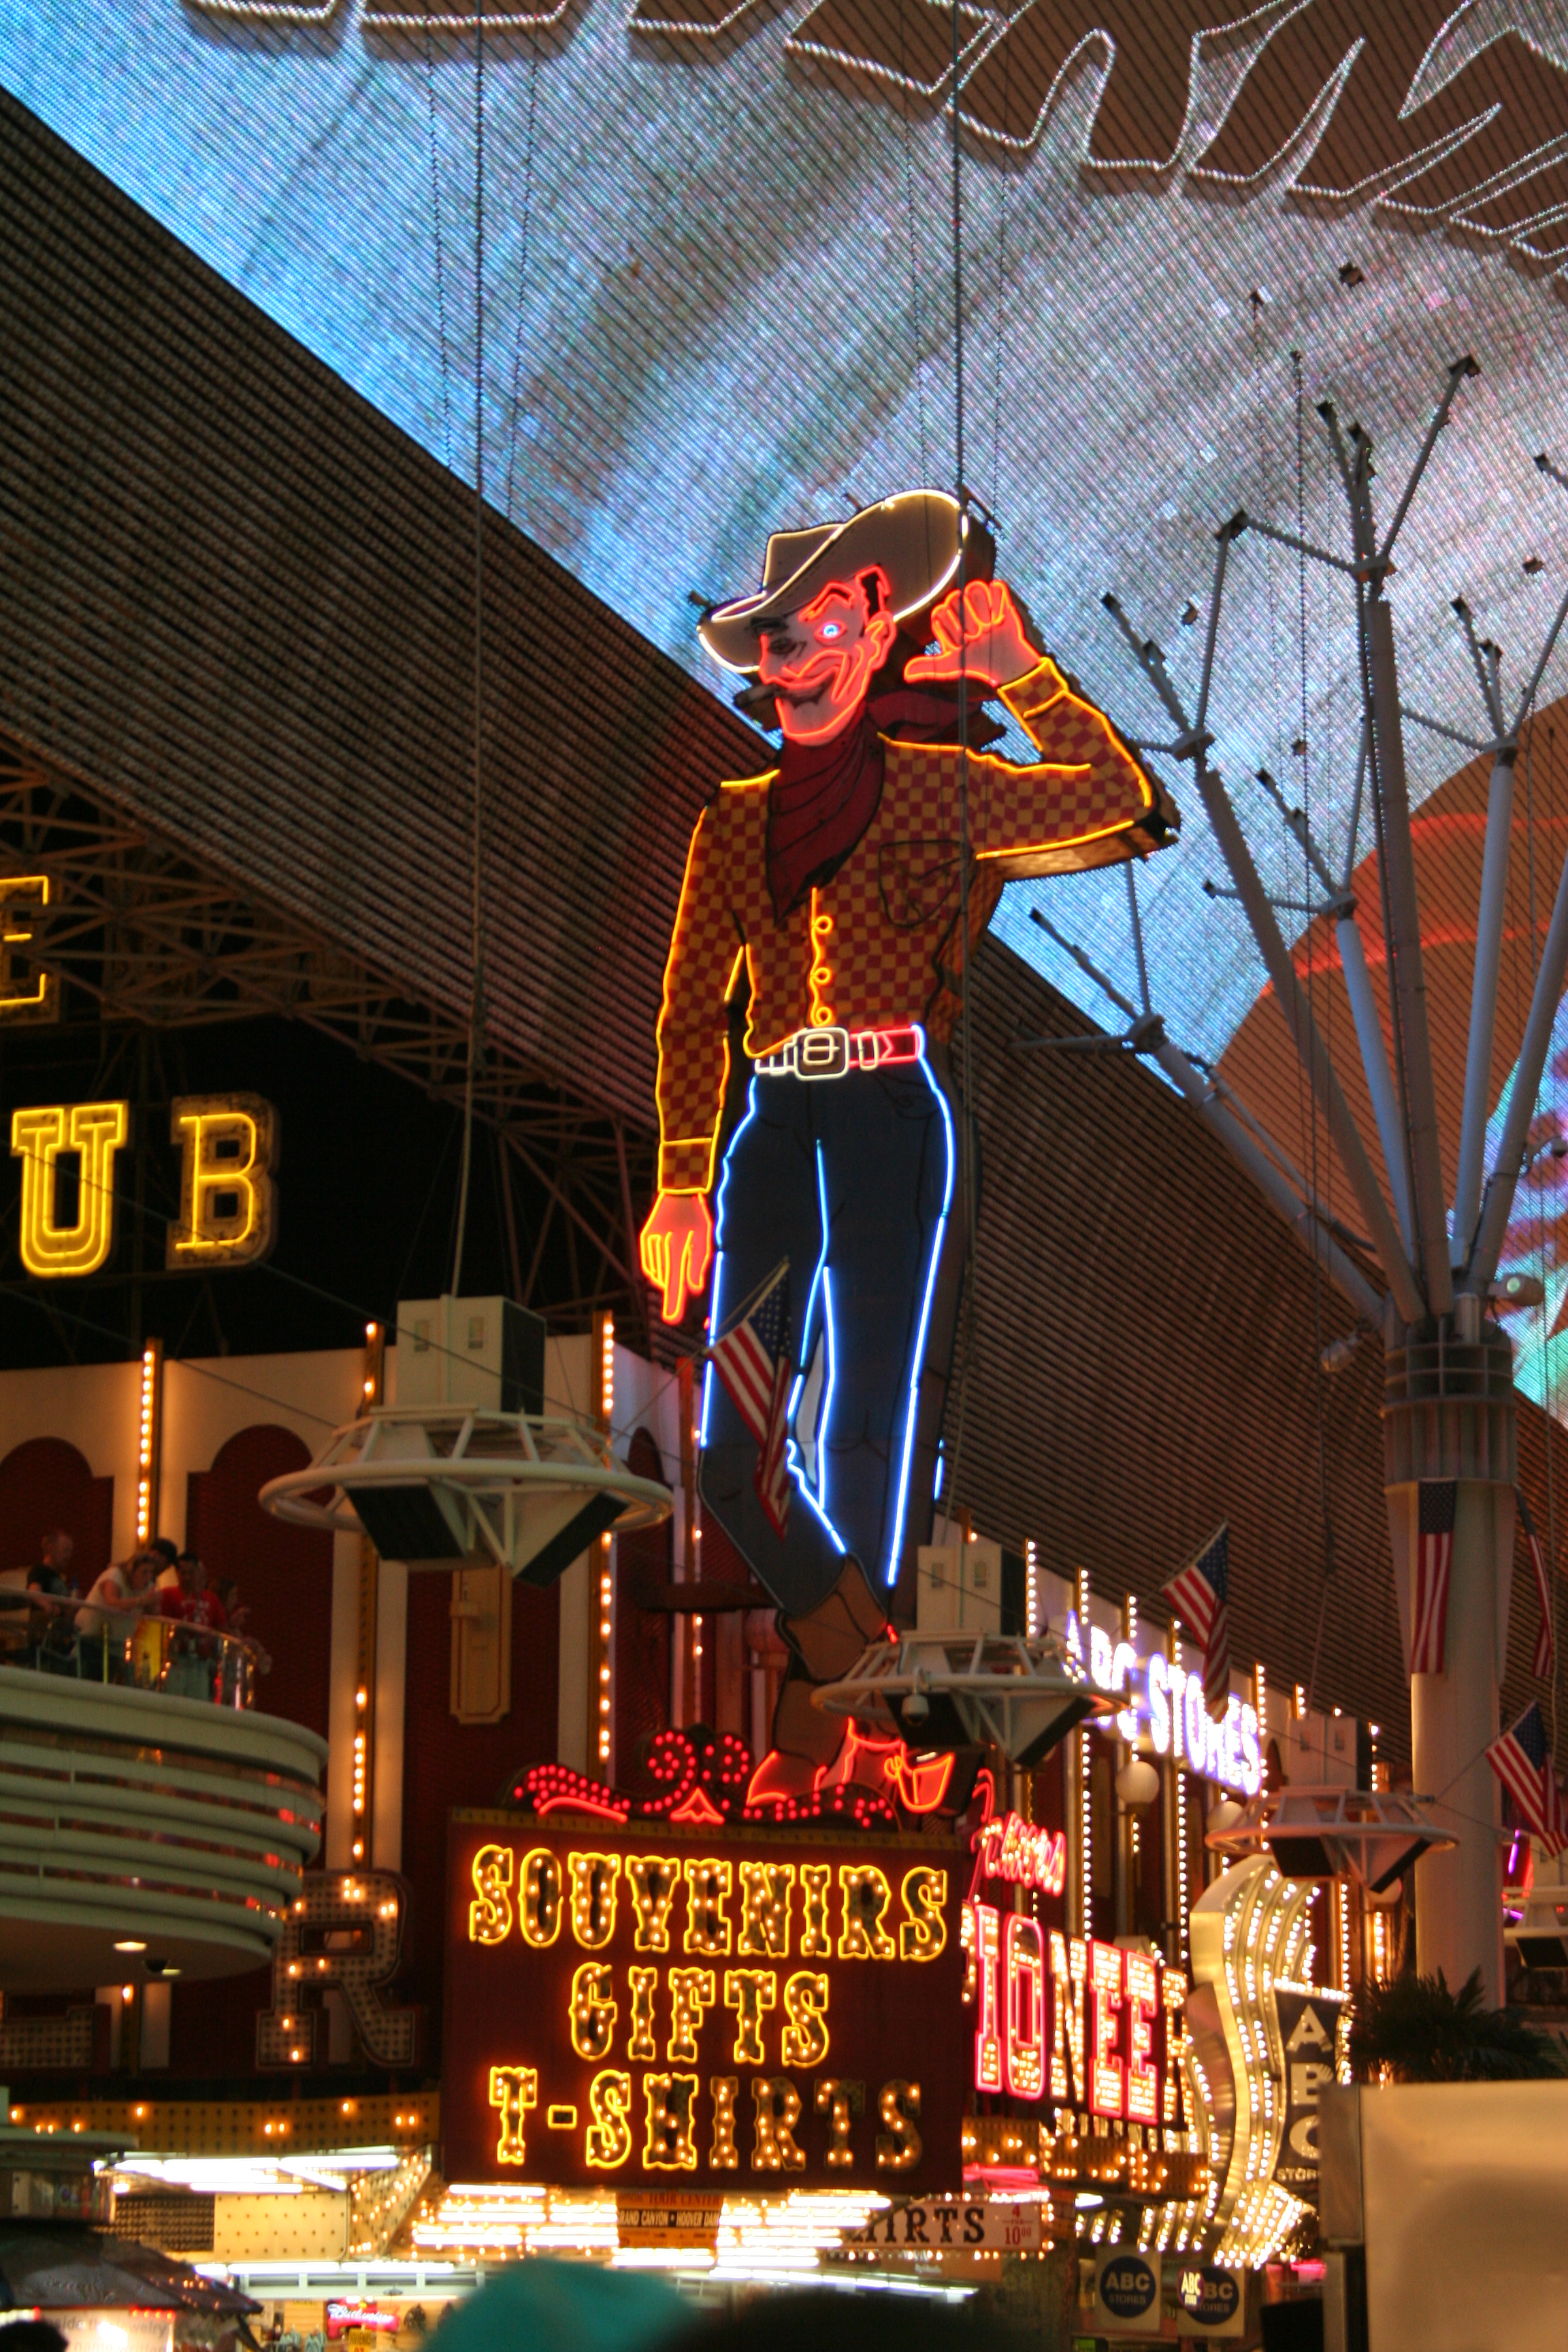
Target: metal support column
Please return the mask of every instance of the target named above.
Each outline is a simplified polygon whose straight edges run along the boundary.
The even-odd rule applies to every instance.
[[[1417,1965],[1424,1975],[1440,1969],[1456,1990],[1479,1966],[1488,2005],[1500,2006],[1503,1995],[1498,1789],[1484,1752],[1499,1731],[1499,1689],[1505,1662],[1513,1551],[1517,1437],[1510,1342],[1495,1325],[1486,1326],[1474,1345],[1457,1339],[1449,1326],[1431,1324],[1386,1356],[1384,1410],[1385,1484],[1402,1633],[1409,1662],[1417,1556],[1419,1486],[1425,1480],[1454,1480],[1458,1487],[1443,1672],[1412,1675],[1413,1768],[1415,1790],[1456,1843],[1452,1849],[1426,1853],[1415,1865]]]

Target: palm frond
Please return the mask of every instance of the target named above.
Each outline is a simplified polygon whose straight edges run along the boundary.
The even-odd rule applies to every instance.
[[[1457,1992],[1450,1990],[1444,1974],[1402,1976],[1387,1985],[1368,1984],[1356,2000],[1350,2026],[1349,2051],[1353,2073],[1358,2080],[1391,2079],[1405,2083],[1542,2078],[1568,2074],[1568,2054],[1554,2038],[1538,2033],[1509,2011],[1485,2009],[1479,1967]]]

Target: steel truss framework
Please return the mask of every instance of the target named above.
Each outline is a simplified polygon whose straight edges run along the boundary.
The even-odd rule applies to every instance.
[[[468,1078],[468,1012],[414,998],[398,982],[114,806],[105,795],[53,772],[14,742],[0,736],[0,884],[25,874],[48,877],[49,904],[37,929],[37,965],[59,981],[62,1022],[127,1023],[165,1031],[270,1015],[300,1021],[414,1085],[433,1100],[461,1109]],[[513,1295],[565,1325],[606,1309],[626,1316],[646,1344],[650,1339],[644,1287],[637,1276],[636,1202],[652,1193],[655,1138],[595,1107],[489,1035],[475,1081],[475,1111],[503,1145],[508,1164],[503,1196]]]
[[[1366,1328],[1382,1328],[1391,1344],[1433,1318],[1474,1339],[1495,1283],[1515,1190],[1527,1167],[1526,1139],[1568,966],[1568,861],[1559,881],[1493,1168],[1483,1173],[1500,944],[1510,841],[1513,770],[1523,730],[1568,617],[1568,594],[1560,603],[1513,712],[1504,709],[1499,647],[1479,638],[1465,599],[1453,604],[1476,675],[1489,734],[1479,739],[1401,702],[1389,585],[1395,543],[1461,384],[1480,372],[1469,355],[1455,361],[1383,536],[1373,512],[1373,439],[1358,423],[1344,429],[1331,400],[1318,406],[1349,511],[1349,553],[1336,553],[1241,509],[1217,529],[1198,690],[1191,706],[1175,687],[1160,645],[1140,634],[1114,592],[1100,601],[1173,729],[1171,740],[1129,739],[1146,753],[1188,765],[1232,884],[1222,895],[1239,900],[1328,1135],[1346,1173],[1364,1232],[1357,1234],[1334,1216],[1279,1145],[1224,1082],[1202,1071],[1171,1039],[1150,995],[1133,868],[1125,869],[1142,1003],[1136,1006],[1037,909],[1033,918],[1079,964],[1129,1022],[1120,1037],[1016,1041],[1025,1049],[1129,1050],[1152,1056],[1306,1243]],[[1316,907],[1269,894],[1212,751],[1209,707],[1231,551],[1250,531],[1342,574],[1355,593],[1363,709],[1362,753],[1342,871],[1339,872],[1268,772],[1258,776],[1306,856],[1324,897]],[[1403,732],[1407,720],[1492,758],[1452,1234],[1445,1205]],[[1278,919],[1281,910],[1332,918],[1393,1202],[1385,1198]],[[1375,1006],[1351,885],[1367,786],[1377,820],[1393,1066]],[[1566,488],[1568,477],[1542,452],[1536,469]]]

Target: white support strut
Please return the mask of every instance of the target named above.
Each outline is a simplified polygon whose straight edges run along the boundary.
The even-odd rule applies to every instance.
[[[1522,1170],[1525,1142],[1550,1045],[1568,962],[1568,862],[1565,858],[1537,977],[1494,1169],[1488,1184],[1476,1241],[1464,1276],[1464,1288],[1484,1296],[1497,1271],[1517,1182]]]

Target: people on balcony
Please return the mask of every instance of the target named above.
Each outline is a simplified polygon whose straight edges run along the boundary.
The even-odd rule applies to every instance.
[[[158,1607],[159,1597],[153,1580],[163,1564],[160,1553],[148,1549],[138,1551],[124,1564],[110,1564],[93,1583],[75,1618],[79,1633],[102,1643],[110,1678],[126,1678],[130,1671],[126,1649],[142,1617]]]
[[[45,1533],[41,1539],[39,1561],[28,1571],[27,1589],[55,1599],[78,1598],[79,1589],[69,1574],[74,1558],[74,1539],[68,1531],[58,1528]]]
[[[218,1596],[209,1583],[205,1564],[195,1551],[186,1550],[158,1578],[160,1614],[177,1622],[181,1630],[165,1636],[163,1685],[174,1695],[207,1697],[224,1695],[213,1688],[222,1678],[222,1665],[228,1645],[203,1636],[228,1631],[227,1615]]]

